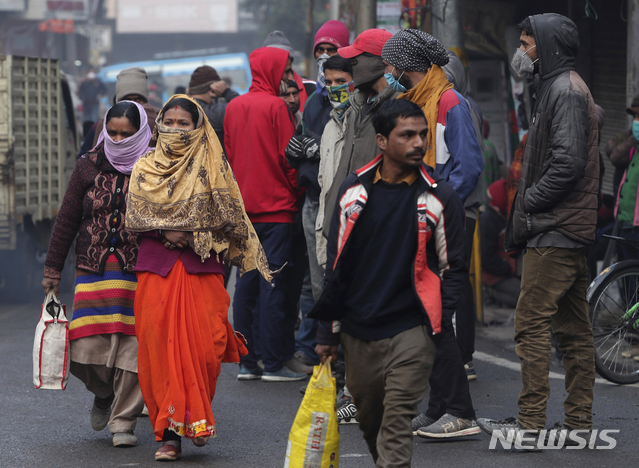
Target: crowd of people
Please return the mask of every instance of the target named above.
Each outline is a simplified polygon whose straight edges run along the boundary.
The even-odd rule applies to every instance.
[[[90,419],[93,430],[110,429],[115,446],[136,446],[135,423],[146,405],[159,447],[155,460],[178,460],[183,437],[202,447],[217,432],[211,406],[222,362],[239,362],[238,381],[300,382],[331,355],[340,387],[337,404],[339,423],[358,423],[377,467],[411,466],[412,437],[453,438],[500,430],[543,430],[546,420],[551,327],[563,353],[567,392],[564,430],[591,430],[594,375],[593,337],[588,318],[586,248],[594,241],[600,188],[599,119],[590,91],[573,68],[578,48],[576,25],[562,15],[548,14],[527,17],[519,26],[521,47],[513,54],[512,67],[521,77],[532,79],[537,92],[530,127],[507,179],[479,106],[468,96],[464,63],[433,35],[409,28],[393,35],[381,29],[364,30],[351,44],[346,25],[329,20],[316,33],[313,50],[319,71],[312,90],[293,69],[293,48],[283,32],[275,30],[249,58],[253,82],[247,95],[237,95],[210,66],[195,69],[185,94],[173,95],[160,110],[150,106],[146,72],[136,67],[119,73],[114,104],[88,135],[57,217],[46,260],[43,287],[57,293],[64,261],[76,235],[76,281],[71,330],[71,371],[95,396]],[[476,417],[468,382],[478,377],[474,367],[475,305],[469,274],[476,222],[480,224],[483,282],[492,299],[515,310],[515,338],[523,369],[518,417],[502,421]],[[630,136],[614,148],[614,164],[625,170],[616,213],[631,237],[639,223],[634,153],[639,135],[639,99],[628,109],[636,119]],[[233,265],[237,267],[232,327],[227,318],[231,299],[225,288]],[[426,413],[417,414],[417,405],[430,389]],[[526,251],[520,260],[507,251]]]

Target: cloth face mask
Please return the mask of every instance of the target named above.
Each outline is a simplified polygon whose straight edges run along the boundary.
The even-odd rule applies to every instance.
[[[395,69],[394,67],[393,69],[390,73],[386,73],[384,76],[388,84],[394,91],[402,93],[406,92],[407,90],[399,81],[404,74],[406,72],[402,72],[402,74],[396,79],[393,74],[393,72]]]
[[[516,50],[511,61],[511,66],[514,71],[522,78],[531,78],[533,74],[534,70],[534,64],[540,59],[536,59],[534,62],[528,55],[527,52],[537,46],[535,45],[524,51],[520,49]]]
[[[331,104],[334,109],[344,109],[350,104],[349,97],[354,93],[354,89],[353,80],[351,82],[336,86],[328,86],[326,87],[329,99]]]

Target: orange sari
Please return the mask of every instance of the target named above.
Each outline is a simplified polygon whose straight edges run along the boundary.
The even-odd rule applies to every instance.
[[[138,358],[138,373],[141,389],[157,441],[161,441],[165,429],[169,429],[181,436],[189,438],[216,436],[215,422],[211,407],[222,362],[239,362],[239,356],[248,353],[241,339],[237,337],[227,319],[230,298],[224,287],[222,274],[188,274],[179,259],[166,277],[148,272],[138,272],[138,288],[134,306],[136,334],[139,343]]]

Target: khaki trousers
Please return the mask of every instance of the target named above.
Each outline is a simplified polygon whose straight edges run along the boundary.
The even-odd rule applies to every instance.
[[[144,407],[144,401],[140,390],[137,373],[101,365],[83,364],[72,361],[70,369],[71,373],[83,382],[88,390],[99,398],[108,398],[111,394],[115,396],[111,407],[112,411],[107,428],[113,433],[122,432],[133,432],[136,426],[137,417],[141,414]]]
[[[540,430],[545,427],[547,402],[550,395],[549,376],[551,356],[550,327],[554,332],[562,353],[565,372],[565,387],[568,393],[564,403],[565,416],[564,423],[572,429],[590,429],[592,425],[592,406],[595,375],[593,335],[589,317],[589,307],[586,298],[588,283],[588,272],[584,249],[528,248],[523,260],[521,291],[515,314],[515,332],[516,352],[521,360],[522,389],[519,398],[519,421],[524,428]]]
[[[345,352],[346,375],[348,376],[348,388],[358,409],[357,418],[366,442],[378,468],[395,467],[410,467],[412,455],[412,437],[411,422],[417,411],[417,405],[423,398],[428,387],[428,381],[434,361],[436,348],[425,326],[418,326],[389,338],[376,341],[366,341],[360,340],[344,332],[341,333],[341,342]]]

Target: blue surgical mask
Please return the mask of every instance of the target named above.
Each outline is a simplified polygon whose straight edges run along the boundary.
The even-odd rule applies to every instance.
[[[407,90],[398,80],[403,76],[404,72],[402,72],[402,73],[398,79],[395,78],[392,72],[396,69],[394,67],[393,69],[390,73],[386,73],[384,76],[388,84],[394,91],[402,93],[406,92]]]
[[[632,128],[632,132],[635,139],[639,141],[639,121],[633,121]]]

